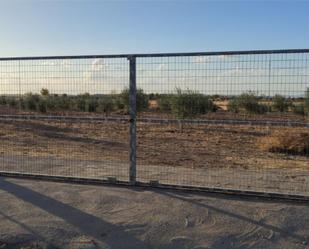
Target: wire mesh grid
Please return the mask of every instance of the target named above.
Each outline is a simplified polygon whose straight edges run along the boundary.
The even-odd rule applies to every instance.
[[[56,59],[0,61],[0,89],[1,93],[0,106],[1,144],[0,171],[55,176],[80,177],[84,178],[103,179],[116,176],[119,180],[128,180],[128,137],[129,136],[127,122],[117,118],[127,119],[127,114],[123,111],[117,112],[115,106],[119,105],[123,109],[128,105],[125,101],[121,102],[119,98],[120,92],[129,87],[129,66],[126,58],[93,58],[89,59]]]
[[[151,182],[172,185],[214,188],[245,191],[252,191],[302,195],[309,195],[309,125],[308,121],[309,103],[309,53],[278,54],[245,54],[197,56],[146,57],[137,59],[137,98],[140,98],[137,131],[138,140],[137,153],[137,181]],[[141,99],[148,97],[150,106],[143,108]]]
[[[0,121],[1,131],[0,172],[96,179],[114,179],[128,183],[163,184],[172,186],[208,188],[309,196],[309,89],[309,51],[301,51],[275,51],[185,54],[94,56],[23,58],[0,59]]]

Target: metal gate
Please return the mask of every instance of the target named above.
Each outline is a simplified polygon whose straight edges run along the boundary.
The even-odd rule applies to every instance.
[[[272,51],[252,51],[197,53],[115,55],[14,58],[0,58],[0,117],[1,133],[0,170],[2,175],[13,176],[26,176],[87,182],[107,182],[135,185],[144,185],[260,195],[309,199],[309,50],[276,50]]]

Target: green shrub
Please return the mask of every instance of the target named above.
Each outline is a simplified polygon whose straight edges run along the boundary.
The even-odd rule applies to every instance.
[[[115,103],[114,99],[110,96],[104,96],[98,100],[98,104],[97,111],[99,112],[103,112],[107,117],[115,108]]]
[[[304,105],[304,110],[305,114],[309,115],[309,89],[308,87],[305,94]]]
[[[114,98],[115,104],[116,109],[121,110],[125,109],[125,108],[129,106],[125,105],[123,101],[121,96],[116,96],[115,100]]]
[[[38,110],[38,104],[40,100],[40,96],[36,94],[28,93],[25,96],[25,108],[28,110],[34,111]]]
[[[171,105],[172,99],[172,95],[166,95],[168,94],[164,95],[163,94],[159,97],[158,102],[158,104],[159,110],[166,112],[170,112],[172,109]]]
[[[148,97],[143,91],[143,89],[139,89],[141,88],[137,89],[136,98],[136,108],[138,112],[141,111],[142,111],[148,108]],[[129,89],[127,88],[123,90],[120,95],[120,101],[121,105],[123,105],[126,110],[129,111]]]
[[[242,110],[243,110],[249,113],[256,114],[261,114],[265,113],[270,109],[267,105],[259,103],[259,97],[254,94],[255,93],[247,92],[249,93],[244,93],[239,96],[232,99],[228,105],[228,110],[234,112],[238,112]]]
[[[150,93],[148,97],[150,101],[151,100],[156,100],[156,95],[154,93]]]
[[[98,104],[97,98],[93,97],[95,96],[91,96],[86,100],[85,111],[88,112],[96,112],[96,111]]]
[[[228,105],[227,107],[228,111],[232,112],[237,113],[240,111],[240,106],[237,99],[236,98],[232,98],[234,99],[229,100]]]
[[[272,106],[274,109],[275,110],[281,112],[286,112],[290,109],[289,108],[291,105],[290,101],[284,97],[280,95],[275,95],[275,97],[274,97]]]
[[[305,115],[305,108],[304,104],[296,104],[298,105],[293,105],[292,107],[292,111],[296,114],[301,115]]]
[[[85,94],[78,95],[76,101],[77,110],[83,112],[89,112],[90,110],[90,95],[89,93],[85,93]]]
[[[148,102],[149,100],[147,95],[145,94],[144,93],[142,89],[137,89],[137,97],[136,99],[137,111],[142,111],[148,108]]]
[[[46,113],[47,111],[47,101],[44,99],[40,99],[38,103],[37,104],[37,110],[43,113]]]
[[[62,110],[72,110],[70,109],[74,110],[74,104],[72,102],[71,98],[69,98],[66,94],[62,94],[62,95],[57,97],[56,100],[57,98],[56,104],[56,108]]]
[[[0,96],[0,105],[7,105],[7,100],[6,96]]]
[[[7,101],[7,105],[10,107],[15,108],[18,106],[18,101],[15,97],[11,97],[13,98],[9,98]]]
[[[42,88],[40,92],[42,96],[48,96],[49,94],[49,90],[45,88]]]
[[[292,108],[293,112],[300,115],[309,115],[309,87],[306,91],[304,101],[303,99],[302,103],[293,105]]]
[[[196,116],[210,112],[216,111],[217,107],[214,104],[210,97],[204,95],[197,92],[196,92],[189,90],[184,91],[178,88],[176,90],[176,94],[172,96],[171,101],[171,106],[172,112],[177,118],[181,119],[192,118]]]

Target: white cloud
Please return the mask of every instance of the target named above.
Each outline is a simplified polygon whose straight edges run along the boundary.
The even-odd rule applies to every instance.
[[[233,55],[219,55],[219,59],[224,60],[231,58]]]
[[[41,62],[41,65],[46,66],[54,66],[58,65],[57,61],[51,60],[45,60]]]
[[[157,68],[158,70],[162,70],[166,68],[166,64],[162,63],[163,64],[159,64]]]
[[[102,58],[98,58],[94,60],[93,61],[91,66],[91,70],[94,71],[100,71],[106,67],[107,66]]]

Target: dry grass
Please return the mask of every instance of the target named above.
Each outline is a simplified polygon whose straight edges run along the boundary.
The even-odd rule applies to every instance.
[[[288,130],[282,131],[277,131],[268,136],[264,137],[259,140],[259,146],[265,151],[282,153],[286,153],[290,154],[297,155],[309,156],[309,131],[302,131],[298,130],[294,131]]]

